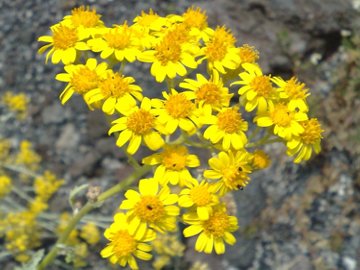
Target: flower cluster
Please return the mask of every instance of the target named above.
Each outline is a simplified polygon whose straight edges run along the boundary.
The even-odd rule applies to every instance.
[[[289,156],[296,156],[294,161],[299,162],[310,159],[313,151],[318,154],[323,131],[317,119],[308,117],[308,105],[306,99],[309,95],[308,88],[294,77],[288,80],[264,74],[257,62],[259,55],[256,49],[246,44],[239,47],[232,32],[224,26],[213,28],[209,27],[206,12],[192,6],[180,15],[173,14],[163,17],[153,11],[143,12],[130,23],[126,22],[110,27],[105,26],[94,9],[82,7],[75,9],[59,23],[51,27],[51,35],[39,37],[39,41],[48,43],[39,49],[40,54],[46,52],[46,62],[50,59],[53,64],[63,63],[65,72],[57,74],[56,79],[67,84],[60,95],[61,104],[65,104],[75,95],[81,96],[90,110],[99,109],[114,118],[108,134],[115,134],[117,146],[125,149],[129,156],[134,155],[142,146],[156,152],[142,159],[142,163],[153,168],[153,175],[139,181],[137,188],[127,190],[112,223],[104,235],[110,242],[101,252],[102,257],[109,258],[111,263],[138,269],[136,258],[143,260],[151,260],[152,242],[163,234],[175,232],[179,221],[186,225],[182,232],[185,237],[197,236],[195,247],[198,252],[224,254],[226,244],[233,245],[236,241],[233,233],[238,229],[238,222],[228,203],[227,194],[243,189],[250,183],[250,173],[269,167],[270,157],[258,147],[275,141],[285,143]],[[149,67],[149,72],[159,84],[158,98],[149,98],[145,84],[141,86],[136,74],[127,74],[134,61]],[[201,165],[197,149],[204,149],[209,152],[208,167]],[[251,117],[259,128],[252,128],[249,124]]]
[[[7,107],[9,111],[13,112],[19,120],[23,120],[26,116],[27,113],[29,100],[27,96],[23,93],[15,94],[9,91],[7,91],[0,100],[0,104],[2,104],[6,107]]]
[[[0,139],[0,190],[1,208],[0,237],[4,243],[5,248],[13,255],[16,261],[21,262],[26,262],[32,258],[33,250],[40,246],[43,234],[43,228],[48,227],[49,223],[43,224],[42,215],[48,208],[48,202],[53,195],[65,181],[58,179],[51,171],[46,171],[40,175],[39,169],[41,158],[32,148],[32,144],[28,141],[22,141],[18,152],[14,146],[13,148],[10,139]],[[24,182],[34,196],[29,195],[24,188]]]

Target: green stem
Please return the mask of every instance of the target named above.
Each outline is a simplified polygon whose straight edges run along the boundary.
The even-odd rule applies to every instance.
[[[131,175],[119,183],[100,194],[96,202],[90,202],[92,201],[87,202],[83,208],[81,208],[79,212],[72,218],[67,226],[60,236],[55,244],[51,249],[49,253],[47,254],[38,267],[38,270],[42,270],[46,268],[46,266],[53,262],[58,252],[59,246],[64,245],[66,242],[70,234],[82,218],[84,216],[89,212],[95,208],[99,206],[100,203],[115,195],[120,192],[126,187],[130,185],[137,179],[144,175],[151,170],[152,166],[143,166],[137,170]]]

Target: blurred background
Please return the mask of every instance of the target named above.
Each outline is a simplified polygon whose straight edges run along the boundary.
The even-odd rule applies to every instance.
[[[188,250],[185,256],[186,261],[203,260],[209,263],[209,269],[274,269],[281,270],[334,269],[360,270],[360,51],[360,0],[277,0],[139,1],[101,0],[97,1],[33,0],[0,0],[0,97],[7,91],[24,92],[30,97],[29,117],[22,123],[0,115],[2,123],[0,133],[2,137],[11,138],[16,144],[25,139],[30,140],[48,167],[67,182],[50,203],[50,210],[61,211],[69,208],[66,198],[71,187],[90,182],[107,188],[130,172],[125,155],[116,147],[114,138],[107,135],[108,126],[101,112],[89,112],[80,98],[73,98],[63,107],[57,98],[65,86],[54,79],[55,75],[62,71],[60,66],[44,65],[45,57],[37,54],[38,45],[37,38],[50,33],[49,27],[58,22],[75,7],[82,4],[94,7],[108,26],[121,23],[125,20],[130,21],[142,11],[152,9],[160,15],[172,13],[180,14],[193,4],[207,11],[210,26],[227,25],[238,39],[238,45],[248,44],[256,47],[260,53],[260,64],[264,72],[289,78],[294,74],[311,89],[310,106],[312,116],[318,117],[325,130],[322,153],[303,165],[295,165],[285,154],[285,148],[276,144],[265,148],[273,159],[271,167],[264,171],[253,174],[251,184],[243,191],[235,193],[240,229],[236,234],[238,240],[235,246],[228,248],[224,256],[203,256]],[[155,86],[153,78],[146,74],[147,70],[133,70],[132,75],[140,81],[143,89]],[[96,254],[90,254],[85,269],[112,269]],[[117,196],[103,207],[102,213],[110,215],[119,204],[121,196]],[[11,259],[0,262],[8,269],[13,269],[15,263]]]

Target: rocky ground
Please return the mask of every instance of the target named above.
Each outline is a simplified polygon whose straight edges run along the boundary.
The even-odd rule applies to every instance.
[[[206,9],[212,26],[225,24],[233,30],[240,42],[256,46],[260,52],[260,63],[266,72],[287,77],[295,74],[312,89],[311,106],[326,130],[322,153],[310,162],[302,165],[294,165],[279,145],[273,145],[267,149],[274,158],[271,167],[262,173],[254,174],[250,186],[236,195],[239,220],[241,228],[237,234],[238,242],[222,257],[199,256],[210,263],[213,269],[274,269],[278,270],[337,269],[353,270],[360,269],[360,80],[360,73],[360,0],[273,0],[147,1],[114,1],[110,0],[88,1],[1,0],[0,5],[0,94],[7,90],[25,91],[31,99],[30,119],[20,124],[9,119],[1,131],[1,136],[30,140],[46,162],[46,166],[66,178],[67,184],[53,202],[53,209],[67,209],[67,201],[63,200],[72,186],[95,181],[105,189],[129,172],[124,154],[115,147],[113,138],[107,136],[107,124],[101,113],[89,112],[80,99],[74,99],[64,107],[59,104],[58,96],[63,86],[54,80],[54,76],[60,71],[60,67],[44,64],[44,57],[36,54],[38,48],[37,37],[48,33],[49,26],[57,22],[76,5],[85,4],[94,6],[108,25],[132,19],[142,10],[152,8],[160,14],[181,13],[192,3]],[[89,260],[90,266],[86,269],[101,269],[97,257]],[[118,198],[109,204],[108,209],[114,209],[118,202]],[[198,256],[189,252],[186,259],[193,260]]]

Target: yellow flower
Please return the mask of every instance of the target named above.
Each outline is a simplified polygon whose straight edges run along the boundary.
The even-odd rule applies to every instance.
[[[88,243],[91,245],[93,245],[97,244],[100,240],[101,238],[100,233],[98,228],[94,223],[90,222],[89,222],[82,226],[80,234],[81,238],[82,238]]]
[[[26,116],[26,112],[28,108],[29,100],[27,96],[23,93],[15,94],[9,91],[7,91],[2,98],[1,101],[8,109],[16,114],[21,119],[22,119]]]
[[[20,146],[20,150],[16,157],[15,163],[23,165],[27,168],[31,170],[36,171],[38,168],[41,161],[41,157],[32,149],[33,147],[30,141],[25,140],[21,142]]]
[[[139,54],[140,52],[138,39],[136,39],[131,28],[126,23],[107,30],[101,37],[92,39],[87,42],[93,52],[101,52],[100,55],[101,58],[106,59],[113,56],[117,60],[121,62],[125,60],[129,62],[134,62]]]
[[[319,153],[321,151],[321,147],[320,143],[322,138],[323,131],[320,124],[316,118],[311,118],[311,119],[301,122],[300,123],[304,131],[300,135],[293,138],[287,142],[287,149],[288,147],[287,154],[291,156],[297,155],[294,162],[299,163],[304,160],[309,160],[313,151],[315,151],[315,153]]]
[[[244,46],[239,47],[239,54],[241,62],[241,64],[246,63],[255,63],[259,58],[259,53],[254,47],[247,44],[242,45]]]
[[[64,212],[60,215],[59,219],[59,223],[57,229],[56,227],[56,232],[59,237],[66,229],[72,217],[68,212]],[[80,240],[78,237],[79,233],[77,229],[73,229],[70,234],[66,241],[66,245],[73,246],[79,244]]]
[[[9,156],[9,155],[11,147],[11,143],[9,139],[1,139],[0,137],[0,161],[3,161],[10,157]]]
[[[163,94],[165,101],[158,99],[153,99],[152,104],[158,117],[159,122],[165,126],[165,130],[169,135],[174,133],[179,126],[183,130],[190,134],[196,131],[196,126],[199,122],[198,116],[196,112],[196,108],[195,104],[191,101],[192,95],[188,92],[184,92],[178,93],[175,89],[171,89],[170,95],[164,91]]]
[[[238,111],[238,107],[234,107],[230,108],[225,108],[220,111],[217,115],[212,117],[208,124],[212,124],[204,131],[204,138],[209,140],[215,144],[222,141],[222,149],[227,151],[231,148],[238,150],[244,147],[247,142],[247,138],[244,132],[248,130],[248,123],[242,119],[241,113]]]
[[[62,104],[64,104],[71,98],[74,93],[81,95],[85,94],[91,90],[98,88],[98,84],[101,79],[105,79],[107,75],[107,64],[104,62],[98,65],[96,58],[89,58],[85,65],[81,64],[75,65],[66,65],[64,68],[67,73],[61,73],[56,75],[56,79],[63,82],[67,82],[68,84],[65,88],[60,95],[60,99]]]
[[[147,157],[141,161],[145,164],[152,165],[156,165],[160,164],[156,169],[154,175],[155,178],[159,179],[159,183],[164,186],[169,182],[173,185],[177,185],[184,186],[192,177],[187,167],[193,168],[199,166],[200,164],[199,158],[195,155],[189,154],[188,150],[185,146],[179,145],[165,145],[164,149],[161,153],[157,153]]]
[[[114,223],[112,223],[110,227],[106,229],[104,235],[110,242],[100,253],[103,258],[109,258],[110,262],[113,264],[119,263],[123,268],[128,264],[131,269],[139,269],[138,265],[136,261],[135,257],[144,260],[150,260],[153,256],[149,253],[152,249],[151,245],[145,243],[155,239],[156,235],[154,231],[148,228],[145,233],[141,236],[140,236],[134,232],[132,222],[128,222],[126,215],[122,213],[117,213],[114,217]]]
[[[56,178],[56,177],[53,173],[49,171],[45,171],[43,175],[34,179],[34,189],[36,194],[44,201],[48,201],[51,196],[58,190],[61,185],[63,185],[64,181],[63,179],[60,180]]]
[[[273,129],[274,134],[289,141],[292,136],[296,136],[303,132],[304,130],[302,126],[299,122],[302,121],[307,120],[308,118],[307,114],[298,110],[298,108],[294,108],[289,105],[291,104],[275,103],[277,104],[269,103],[268,106],[268,111],[264,112],[258,114],[254,119],[258,126],[263,127],[267,127],[274,126]]]
[[[238,224],[236,216],[230,216],[228,215],[225,207],[221,205],[217,206],[207,220],[202,220],[193,212],[187,213],[189,214],[184,214],[183,218],[186,224],[187,223],[191,225],[184,229],[183,233],[185,237],[190,237],[199,234],[195,246],[195,250],[200,252],[204,252],[210,254],[214,249],[216,254],[221,254],[225,253],[225,243],[232,245],[236,242],[236,239],[232,233],[238,229]]]
[[[48,208],[48,204],[42,198],[37,196],[35,199],[30,202],[28,207],[30,212],[34,213],[34,215],[38,216],[40,213],[44,211]]]
[[[6,195],[10,192],[12,187],[12,183],[11,178],[5,175],[1,175],[0,178],[0,198],[4,197]]]
[[[148,30],[159,31],[167,24],[167,20],[164,18],[160,16],[151,9],[150,9],[148,13],[141,11],[141,15],[138,16],[134,18],[133,23],[134,21],[133,27],[142,30]]]
[[[185,79],[183,82],[178,85],[182,88],[192,90],[195,94],[195,102],[201,104],[208,104],[215,110],[219,110],[224,107],[229,107],[230,100],[233,94],[229,94],[229,89],[224,86],[219,74],[216,70],[213,70],[213,74],[208,81],[202,74],[196,74],[196,80],[189,79]]]
[[[212,207],[219,203],[218,197],[215,195],[215,191],[213,186],[211,186],[204,180],[199,183],[197,180],[193,179],[187,183],[187,188],[183,189],[180,193],[179,202],[179,206],[187,208],[190,207],[194,208],[200,220],[204,220],[208,219],[212,212]]]
[[[245,151],[240,151],[234,152],[231,151],[227,152],[220,152],[217,157],[213,157],[209,159],[209,165],[212,169],[204,171],[204,177],[210,179],[219,179],[214,185],[220,196],[221,196],[230,191],[235,190],[242,189],[248,184],[250,179],[248,175],[251,171],[249,164],[251,160],[250,154]]]
[[[145,144],[150,150],[157,150],[165,144],[163,139],[157,130],[160,129],[159,125],[158,120],[155,116],[154,111],[151,107],[151,103],[149,99],[145,97],[142,102],[139,108],[136,106],[126,112],[125,109],[122,113],[125,117],[121,117],[111,123],[114,125],[109,129],[109,134],[120,131],[116,144],[118,147],[122,147],[125,143],[129,142],[127,149],[128,154],[133,154],[137,151],[141,144],[143,139]]]
[[[279,86],[278,90],[280,98],[287,101],[288,102],[290,107],[295,107],[299,108],[300,111],[307,112],[308,110],[308,106],[306,102],[306,98],[310,95],[307,88],[305,88],[305,84],[303,83],[298,82],[298,80],[294,77],[293,77],[289,80],[285,81],[281,78],[279,77],[275,77],[271,80],[278,86]]]
[[[253,156],[251,166],[252,164],[252,168],[256,170],[257,169],[264,169],[268,167],[271,162],[270,158],[269,157],[264,151],[260,150],[256,150],[252,155]]]
[[[187,72],[186,67],[195,69],[198,65],[193,54],[197,47],[193,44],[189,42],[185,42],[187,38],[183,38],[188,35],[185,28],[183,31],[180,27],[178,31],[170,31],[162,37],[153,50],[148,50],[144,52],[138,57],[139,61],[152,63],[150,71],[155,78],[157,82],[163,82],[166,77],[173,79],[178,75],[181,76],[185,76]]]
[[[197,7],[197,8],[192,6],[187,9],[182,15],[183,19],[182,23],[187,27],[191,29],[189,33],[191,36],[195,36],[199,38],[202,38],[205,42],[208,41],[213,31],[212,29],[208,27],[207,17],[206,12]]]
[[[101,19],[101,15],[97,14],[95,8],[91,9],[87,6],[88,7],[82,6],[72,9],[71,15],[66,15],[61,23],[69,27],[78,28],[79,31],[82,32],[84,37],[94,36],[99,33],[104,29],[104,23]]]
[[[236,39],[229,30],[224,27],[217,27],[209,41],[205,45],[201,50],[204,57],[198,60],[200,62],[207,58],[208,67],[210,70],[214,69],[218,70],[220,73],[225,74],[226,72],[225,68],[230,69],[235,69],[239,65],[240,61],[239,52],[235,45]]]
[[[98,87],[87,92],[84,96],[86,102],[90,105],[100,101],[104,100],[102,107],[102,111],[108,114],[113,114],[117,108],[120,112],[122,107],[127,106],[136,105],[136,99],[141,101],[143,97],[141,91],[143,90],[137,85],[133,84],[136,80],[132,77],[126,77],[118,72],[114,72],[108,69],[106,78],[98,82]]]
[[[132,224],[130,229],[140,237],[145,234],[148,226],[162,233],[166,231],[174,231],[176,228],[176,218],[180,212],[179,208],[173,204],[177,203],[178,197],[176,194],[171,194],[170,190],[167,186],[163,187],[159,190],[159,184],[157,179],[153,178],[150,179],[142,179],[139,183],[139,192],[131,189],[125,193],[126,200],[124,200],[121,204],[119,209],[128,210],[128,219]]]
[[[50,43],[43,46],[37,51],[40,53],[44,53],[48,48],[52,47],[46,56],[46,63],[48,62],[48,58],[52,55],[52,63],[57,64],[61,61],[65,64],[69,64],[74,63],[78,55],[78,51],[84,51],[89,49],[85,42],[83,41],[87,36],[80,32],[77,28],[69,27],[63,24],[59,24],[51,27],[52,36],[40,36],[37,41]]]
[[[276,92],[272,85],[270,76],[263,75],[262,71],[258,65],[249,63],[246,63],[241,66],[246,70],[238,75],[242,80],[232,83],[233,86],[238,84],[243,85],[238,91],[239,95],[241,95],[241,102],[245,103],[245,107],[246,111],[253,111],[257,107],[259,111],[264,111],[267,109],[269,101],[273,100]]]

